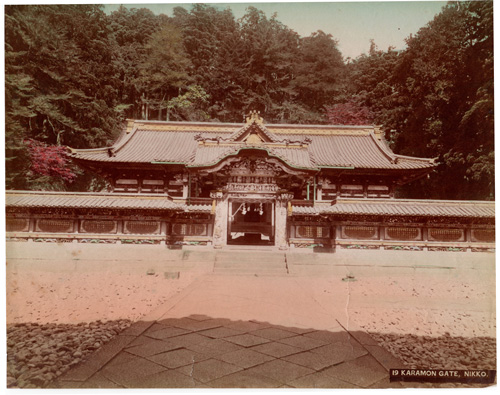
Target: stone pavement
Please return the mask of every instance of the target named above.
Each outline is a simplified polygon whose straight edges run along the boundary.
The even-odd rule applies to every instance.
[[[388,369],[405,366],[376,343],[370,336],[354,327],[345,313],[347,293],[339,277],[339,289],[331,295],[314,293],[319,278],[308,279],[278,274],[272,269],[268,275],[264,272],[252,275],[247,270],[243,274],[218,272],[204,275],[165,304],[117,336],[88,359],[62,376],[52,385],[56,388],[277,388],[402,388],[400,383],[389,383]]]

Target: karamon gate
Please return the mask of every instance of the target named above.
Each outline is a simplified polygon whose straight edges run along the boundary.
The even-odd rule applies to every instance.
[[[397,155],[389,149],[380,130],[372,126],[296,125],[267,125],[257,112],[251,112],[243,124],[128,120],[120,137],[111,147],[95,149],[68,149],[68,155],[81,167],[99,174],[110,182],[108,191],[97,193],[83,192],[79,193],[8,191],[6,195],[7,236],[10,241],[47,242],[160,244],[178,248],[187,245],[196,245],[226,248],[248,245],[279,249],[308,248],[333,251],[337,248],[426,250],[449,251],[493,251],[495,238],[494,221],[494,202],[476,202],[396,199],[397,187],[429,175],[436,166],[434,160]]]

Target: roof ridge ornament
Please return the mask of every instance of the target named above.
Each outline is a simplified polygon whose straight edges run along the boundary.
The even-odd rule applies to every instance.
[[[246,123],[249,124],[254,123],[259,124],[263,124],[263,119],[264,118],[260,117],[260,111],[252,110],[254,111],[250,111],[249,115],[246,118]]]

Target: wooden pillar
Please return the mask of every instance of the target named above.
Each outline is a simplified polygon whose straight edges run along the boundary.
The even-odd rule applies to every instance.
[[[318,180],[317,189],[317,195],[316,197],[318,201],[321,201],[322,199],[322,190],[323,178],[319,178]]]
[[[281,250],[288,250],[288,239],[287,218],[287,214],[288,202],[293,199],[293,193],[282,193],[277,196],[275,207],[275,245]]]
[[[165,236],[160,241],[160,245],[165,245],[168,237],[168,231],[169,223],[166,221],[161,221],[160,224],[160,235]]]
[[[79,220],[77,219],[73,219],[73,232],[71,233],[78,234],[79,232],[78,226],[79,224]],[[75,237],[72,241],[72,243],[78,243],[78,239]]]
[[[219,249],[227,244],[227,235],[228,213],[228,196],[221,191],[215,191],[210,194],[212,199],[215,199],[216,203],[215,212],[214,225],[213,238],[213,242],[214,248]]]
[[[392,199],[396,198],[395,197],[395,185],[396,184],[392,183],[389,186],[389,197]]]
[[[29,219],[28,232],[35,232],[36,218],[34,218],[30,217]]]
[[[231,234],[232,222],[232,203],[228,201],[228,226],[227,236],[230,241],[232,238]]]
[[[465,241],[469,243],[472,242],[472,230],[470,226],[468,226],[464,229],[465,235]]]
[[[422,240],[427,243],[428,241],[428,226],[425,226],[425,224],[422,228]],[[424,251],[428,251],[428,247],[426,246],[424,246],[423,249]]]
[[[471,252],[472,250],[471,246],[472,240],[472,230],[470,226],[467,226],[464,230],[464,237],[466,243],[467,241],[468,245],[468,246],[466,250],[467,252]]]
[[[124,234],[124,228],[125,228],[124,224],[124,220],[122,219],[117,219],[117,234]]]

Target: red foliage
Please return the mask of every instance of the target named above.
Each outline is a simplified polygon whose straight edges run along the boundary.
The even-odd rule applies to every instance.
[[[31,171],[36,174],[59,178],[70,183],[74,181],[76,177],[76,175],[71,169],[66,156],[65,148],[61,146],[57,146],[47,145],[41,142],[31,139],[24,141],[28,149],[31,161]]]
[[[355,101],[352,100],[345,103],[341,103],[330,106],[325,106],[327,118],[331,124],[342,125],[367,125],[373,123],[373,115],[368,107],[362,106]]]

